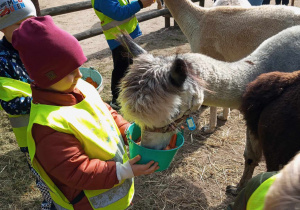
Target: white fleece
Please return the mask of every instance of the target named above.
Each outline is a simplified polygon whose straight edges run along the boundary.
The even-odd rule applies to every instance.
[[[120,182],[125,179],[132,178],[134,177],[134,175],[130,164],[128,160],[126,163],[122,164],[118,162],[116,162],[116,169],[117,177],[119,181]]]

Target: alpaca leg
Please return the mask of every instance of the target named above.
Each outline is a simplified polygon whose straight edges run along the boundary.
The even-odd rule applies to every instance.
[[[249,130],[247,128],[246,139],[246,145],[244,153],[245,164],[244,167],[244,171],[241,179],[237,186],[227,186],[226,191],[226,192],[230,193],[234,195],[237,195],[240,190],[244,188],[246,184],[252,177],[255,167],[259,165],[258,164],[261,159],[262,155],[262,148],[258,140],[254,136],[250,134]]]
[[[157,9],[162,9],[162,4],[161,0],[157,0]]]
[[[230,108],[223,108],[223,113],[219,115],[218,114],[218,119],[221,120],[225,121],[229,119],[228,118],[230,113]]]
[[[215,107],[210,107],[210,123],[209,125],[205,125],[202,129],[205,133],[211,133],[215,130],[217,123],[217,108]]]

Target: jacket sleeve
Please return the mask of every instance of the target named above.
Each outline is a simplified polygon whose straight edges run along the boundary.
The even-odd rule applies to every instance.
[[[30,113],[31,103],[32,98],[30,97],[18,97],[11,100],[6,102],[6,101],[0,99],[0,103],[2,107],[8,114],[13,115],[21,115],[28,114]]]
[[[134,15],[138,12],[139,12],[141,8],[139,3],[137,2],[139,1],[133,1],[129,4],[124,6],[120,5],[119,1],[117,0],[95,0],[94,5],[94,9],[95,9],[107,16],[115,20],[120,21],[124,20]]]
[[[109,105],[106,103],[105,103],[110,112],[116,123],[120,131],[123,138],[125,144],[128,145],[127,136],[126,138],[126,133],[125,133],[128,128],[131,124],[132,123],[130,123],[123,118],[120,114]]]
[[[43,168],[51,178],[53,180],[58,180],[63,186],[65,185],[71,188],[82,190],[87,190],[108,189],[119,183],[116,172],[116,162],[112,161],[102,161],[98,159],[90,159],[85,153],[79,141],[72,135],[55,131],[51,128],[42,125],[34,124],[32,130],[33,137],[36,144],[36,158]]]
[[[13,115],[18,115],[29,114],[31,105],[31,102],[32,98],[30,97],[17,97],[9,101],[6,101],[1,98],[1,93],[0,95],[0,104],[2,107],[8,114]],[[15,72],[21,72],[20,75],[23,71],[23,69],[15,64],[11,62],[6,58],[0,58],[0,76],[9,78],[16,79]],[[26,80],[23,82],[32,82],[25,79],[28,79],[24,77],[23,79]],[[2,85],[1,89],[5,89]]]

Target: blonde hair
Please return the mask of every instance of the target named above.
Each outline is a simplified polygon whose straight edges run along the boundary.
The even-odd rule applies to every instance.
[[[297,209],[300,210],[300,153],[299,153],[286,165],[285,165],[283,169],[279,172],[278,176],[268,191],[265,200],[265,205],[264,210],[293,210]]]

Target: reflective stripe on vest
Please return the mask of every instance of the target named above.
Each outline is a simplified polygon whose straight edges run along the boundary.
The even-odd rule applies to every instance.
[[[50,127],[57,131],[74,135],[80,142],[86,154],[92,159],[99,159],[105,161],[113,160],[122,163],[127,162],[129,159],[126,153],[125,146],[119,130],[114,120],[106,106],[101,99],[95,88],[83,80],[79,80],[77,86],[86,98],[82,101],[74,106],[54,106],[38,104],[32,104],[28,130],[31,130],[34,123]],[[112,189],[92,190],[83,190],[93,209],[119,209],[117,208],[125,209],[130,203],[133,197],[134,189],[133,180],[129,179],[117,184]],[[55,201],[55,205],[61,207],[58,209],[74,209],[60,190],[52,181],[41,166],[34,157],[35,155],[35,143],[30,132],[27,133],[29,151],[33,166],[40,175],[49,188],[52,199]]]
[[[14,98],[21,97],[26,97],[31,96],[31,91],[30,84],[17,80],[11,78],[1,77],[0,78],[0,99],[7,102],[14,99]],[[9,115],[9,118],[19,147],[27,147],[27,127],[29,119],[29,115]]]
[[[112,40],[116,38],[116,34],[118,34],[123,30],[130,34],[131,33],[135,30],[138,24],[138,21],[135,15],[131,16],[131,17],[121,21],[117,21],[105,15],[101,12],[95,9],[94,10],[101,22],[101,26],[103,30],[103,32],[107,40]],[[126,0],[118,0],[119,4],[122,6],[128,5],[130,3]],[[91,2],[94,9],[94,0],[91,0]]]
[[[27,127],[29,120],[29,114],[25,114],[27,115],[19,115],[15,117],[14,116],[10,116],[9,118],[12,128],[14,128]]]
[[[270,187],[276,179],[278,175],[279,174],[276,174],[263,182],[252,194],[249,199],[247,203],[247,210],[262,210],[264,209],[265,197]]]
[[[95,208],[103,208],[117,201],[121,198],[125,197],[127,195],[130,188],[133,183],[132,179],[126,179],[123,184],[120,185],[114,188],[110,189],[104,193],[97,195],[93,197],[90,197],[90,201]]]
[[[133,182],[132,179],[127,179],[123,184],[118,186],[118,187],[111,189],[105,193],[91,197],[90,200],[91,204],[96,208],[104,208],[112,203],[116,202],[120,197],[123,197],[127,195],[128,193],[128,191],[132,185]],[[57,210],[68,210],[68,209],[61,206],[54,201],[53,202]],[[116,196],[117,193],[120,196]]]
[[[135,17],[136,16],[131,16],[131,17],[121,21],[117,21],[115,20],[107,24],[102,26],[102,29],[105,30],[105,31],[118,26],[123,24],[129,21]]]
[[[56,208],[56,210],[68,210],[68,209],[63,207],[58,204],[53,200],[53,203]]]

